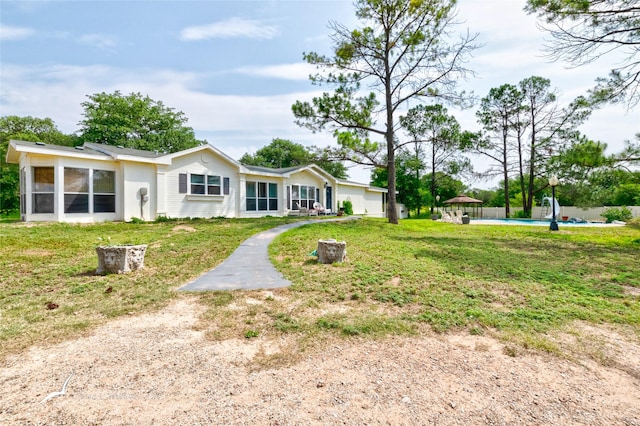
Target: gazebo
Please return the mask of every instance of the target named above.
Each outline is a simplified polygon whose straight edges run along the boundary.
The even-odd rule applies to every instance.
[[[466,214],[471,217],[476,218],[482,218],[483,214],[482,207],[483,201],[469,197],[464,194],[462,194],[450,199],[443,202],[444,205],[448,205],[451,211],[459,210],[463,210],[463,214]],[[466,210],[470,208],[470,211]],[[445,207],[445,211],[447,210]]]

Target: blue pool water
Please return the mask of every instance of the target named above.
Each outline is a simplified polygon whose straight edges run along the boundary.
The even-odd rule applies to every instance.
[[[550,226],[550,219],[542,220],[511,218],[507,219],[471,219],[470,224],[502,225],[514,225],[537,226]],[[559,226],[613,226],[610,224],[596,223],[586,222],[558,221]]]

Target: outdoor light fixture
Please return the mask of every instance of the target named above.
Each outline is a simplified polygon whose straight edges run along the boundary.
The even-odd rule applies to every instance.
[[[556,214],[560,212],[556,212],[555,207],[556,202],[555,201],[555,188],[559,183],[557,176],[553,175],[549,180],[549,184],[552,189],[552,216],[550,226],[550,231],[555,231],[559,230],[558,224],[556,218]]]

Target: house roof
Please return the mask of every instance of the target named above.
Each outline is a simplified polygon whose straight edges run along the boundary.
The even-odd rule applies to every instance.
[[[150,151],[111,145],[92,143],[85,143],[84,147],[100,152],[113,157],[136,157],[153,159],[165,156],[168,153],[164,152]]]
[[[18,140],[10,140],[7,151],[6,160],[9,163],[19,163],[20,157],[20,153],[25,152],[48,155],[52,154],[82,158],[88,158],[102,160],[106,160],[111,159],[107,155],[99,151],[94,150],[89,147],[74,147],[51,144],[40,142],[34,142]]]
[[[289,175],[295,172],[299,172],[308,169],[316,173],[321,173],[325,179],[333,181],[342,185],[364,187],[371,191],[380,192],[387,192],[386,188],[372,186],[368,184],[336,178],[331,175],[323,169],[315,164],[295,166],[284,168],[271,168],[262,166],[246,165],[243,164],[244,167],[252,171],[260,173],[271,173],[283,175]]]
[[[85,143],[84,145],[75,147],[52,144],[47,143],[16,140],[11,140],[8,147],[6,160],[10,163],[19,163],[20,153],[25,152],[44,155],[59,155],[69,157],[100,160],[104,161],[107,160],[149,162],[163,164],[171,164],[161,159],[167,154],[136,149],[93,143]]]
[[[19,163],[22,152],[45,155],[59,155],[69,157],[99,160],[104,161],[126,161],[170,165],[174,158],[192,154],[201,151],[211,151],[230,163],[238,167],[242,173],[259,174],[288,177],[292,174],[304,171],[308,171],[328,181],[332,181],[342,185],[364,187],[371,191],[387,192],[386,188],[373,187],[367,184],[335,178],[323,169],[315,164],[296,166],[284,168],[273,168],[241,164],[216,148],[209,144],[201,145],[185,150],[173,153],[163,153],[103,144],[86,142],[83,146],[72,147],[38,142],[11,140],[9,144],[6,157],[8,163]]]
[[[260,172],[264,172],[284,174],[303,169],[308,166],[295,166],[284,168],[273,168],[260,166],[250,165],[243,164],[244,167],[250,170]]]

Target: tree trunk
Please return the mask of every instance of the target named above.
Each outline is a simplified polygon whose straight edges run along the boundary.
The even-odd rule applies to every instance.
[[[508,173],[508,131],[506,125],[503,128],[503,174],[505,194],[505,217],[510,218],[509,186]]]
[[[385,69],[385,75],[387,76],[385,80],[385,94],[386,116],[386,127],[385,136],[387,147],[388,188],[388,206],[387,210],[388,222],[394,224],[399,224],[396,203],[396,178],[395,155],[394,127],[393,106],[391,84],[391,73],[389,63],[389,52],[386,52]]]
[[[388,161],[387,165],[388,171],[388,194],[387,215],[389,223],[398,224],[397,206],[396,199],[396,179],[395,156],[395,151],[392,145],[388,150]]]

